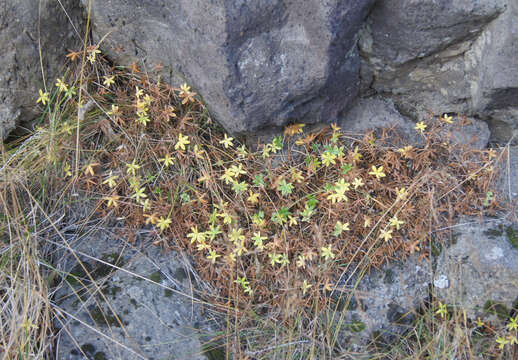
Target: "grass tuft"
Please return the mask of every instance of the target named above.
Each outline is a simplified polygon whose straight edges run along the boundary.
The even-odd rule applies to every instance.
[[[212,357],[261,358],[332,358],[340,355],[337,339],[344,328],[357,334],[366,328],[360,320],[346,325],[340,312],[349,307],[351,298],[343,299],[338,290],[350,287],[354,276],[415,254],[424,261],[451,236],[448,229],[459,215],[494,215],[503,208],[492,190],[501,154],[494,149],[480,150],[450,142],[451,131],[460,131],[469,121],[462,117],[444,119],[432,117],[415,125],[419,144],[402,144],[396,129],[384,129],[361,135],[346,133],[336,125],[305,133],[303,124],[292,124],[270,142],[247,144],[225,132],[211,118],[202,101],[186,83],[177,88],[161,82],[159,75],[133,64],[129,67],[111,66],[95,45],[87,46],[80,66],[74,66],[81,52],[70,52],[71,67],[50,92],[40,92],[43,123],[32,135],[4,148],[0,170],[2,217],[2,306],[2,352],[23,358],[48,353],[52,329],[49,283],[40,265],[46,256],[41,246],[45,229],[56,228],[56,216],[65,200],[70,201],[76,196],[95,200],[96,216],[123,219],[129,239],[134,230],[147,226],[156,236],[155,246],[189,253],[199,277],[211,285],[202,296],[227,309],[225,348],[210,352]],[[415,327],[399,340],[399,345],[382,351],[387,357],[440,358],[457,353],[470,354],[473,335],[467,331],[474,328],[459,311],[451,313],[441,302],[416,320]],[[512,328],[503,340],[511,343]]]

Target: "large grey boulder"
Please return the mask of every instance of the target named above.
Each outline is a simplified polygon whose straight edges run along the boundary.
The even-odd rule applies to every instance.
[[[510,0],[507,5],[507,9],[501,16],[491,23],[475,42],[469,54],[468,60],[473,62],[473,66],[477,81],[472,83],[470,88],[472,93],[472,105],[475,112],[480,114],[489,121],[490,126],[496,141],[506,141],[517,134],[518,124],[518,1]]]
[[[435,294],[448,304],[454,304],[465,312],[468,317],[472,319],[479,317],[485,318],[495,316],[505,319],[512,315],[512,310],[518,303],[518,228],[510,222],[502,219],[483,219],[463,218],[455,228],[455,243],[450,247],[444,249],[438,261],[434,279]]]
[[[508,204],[516,203],[516,199],[518,195],[518,146],[509,146],[504,150],[500,164],[499,172],[495,188],[495,193],[499,196],[501,200]]]
[[[374,0],[339,1],[299,0],[289,1],[273,0],[208,1],[204,0],[156,1],[126,0],[94,0],[92,9],[93,31],[97,40],[109,33],[102,45],[104,51],[119,64],[127,64],[141,60],[149,71],[159,62],[164,66],[162,77],[176,85],[184,79],[201,94],[213,116],[229,131],[235,134],[249,134],[274,127],[280,127],[291,121],[314,123],[334,121],[343,110],[349,108],[358,93],[360,60],[357,49],[357,33]]]
[[[46,84],[49,89],[53,86],[55,77],[59,75],[62,66],[65,62],[65,56],[67,49],[76,49],[81,45],[80,27],[82,12],[76,0],[43,0],[39,1],[27,0],[0,0],[0,48],[2,52],[0,59],[0,140],[5,139],[9,133],[22,121],[30,121],[41,112],[36,105],[38,90],[44,88],[42,76],[42,66],[45,73]],[[40,65],[40,47],[42,57]]]
[[[513,127],[518,126],[518,99],[516,91],[518,86],[518,3],[513,0],[478,1],[472,0],[446,1],[432,0],[380,0],[373,10],[361,32],[360,49],[362,56],[362,88],[366,95],[373,91],[392,98],[401,112],[416,119],[427,118],[432,112],[436,115],[449,112],[478,117],[489,122],[490,126],[496,131],[498,125],[509,124],[508,128],[500,131],[502,136],[494,138],[501,141],[512,132]]]
[[[474,39],[484,28],[487,24],[505,10],[506,0],[480,1],[468,0],[447,1],[434,0],[380,0],[370,15],[367,22],[371,30],[372,42],[370,49],[363,49],[369,52],[370,56],[387,65],[396,66],[418,58],[423,58],[446,48],[451,45],[470,39]]]
[[[334,315],[334,319],[341,327],[338,343],[344,349],[356,351],[361,351],[365,345],[375,338],[379,341],[389,342],[408,329],[417,316],[417,312],[427,300],[429,295],[429,285],[433,278],[432,265],[428,262],[419,260],[415,255],[402,262],[389,264],[377,270],[371,270],[363,276],[356,274],[344,276],[338,291],[333,295],[337,300],[337,305],[331,308],[341,312]]]
[[[65,274],[63,284],[55,294],[57,339],[56,358],[64,360],[85,359],[204,359],[219,352],[214,343],[207,343],[215,334],[215,323],[206,315],[202,315],[202,306],[193,289],[200,288],[187,259],[176,253],[162,251],[152,243],[153,239],[152,232],[143,230],[136,233],[136,243],[132,244],[117,236],[115,228],[102,228],[86,234],[64,231],[68,244],[58,253],[62,254],[55,267]],[[79,264],[72,252],[80,259],[83,266]]]
[[[393,101],[384,97],[376,96],[366,98],[360,98],[346,115],[343,116],[340,122],[340,126],[349,133],[353,133],[357,135],[361,135],[367,131],[388,128],[394,129],[397,135],[390,138],[390,142],[395,146],[403,146],[406,144],[423,145],[423,138],[419,132],[415,130],[415,122],[409,118],[402,115],[395,107]],[[465,125],[461,126],[453,126],[443,129],[442,134],[445,139],[450,139],[454,144],[461,145],[469,145],[475,148],[483,149],[487,146],[490,136],[490,132],[488,126],[485,122],[470,117]]]

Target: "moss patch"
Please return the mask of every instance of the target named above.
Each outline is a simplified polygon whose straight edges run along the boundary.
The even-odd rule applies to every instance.
[[[112,266],[108,265],[100,262],[93,265],[84,261],[82,265],[77,263],[72,270],[66,278],[66,281],[72,285],[80,285],[80,280],[85,281],[89,281],[89,276],[87,275],[87,271],[94,280],[104,277],[108,275],[116,270],[113,266],[122,267],[124,264],[124,262],[118,253],[108,253],[102,255],[101,260],[105,262],[114,265]]]
[[[209,360],[225,360],[226,358],[226,354],[223,346],[212,343],[208,343],[202,346],[202,354],[206,356]]]
[[[81,351],[85,353],[87,355],[91,355],[95,352],[95,348],[92,344],[88,343],[86,343],[81,346]]]
[[[363,322],[359,321],[354,321],[354,322],[348,325],[349,329],[353,332],[358,333],[364,330],[365,330],[366,326]]]
[[[442,246],[440,244],[436,244],[434,241],[431,245],[431,253],[434,258],[436,258],[441,254],[442,250]]]
[[[180,282],[183,282],[186,278],[187,280],[188,275],[184,268],[177,268],[173,274],[174,278]]]
[[[358,307],[358,303],[354,297],[350,298],[350,299],[346,296],[340,295],[342,296],[336,296],[335,299],[337,311],[349,311],[356,310]]]
[[[130,302],[135,308],[139,308],[140,306],[135,299],[131,298],[130,301]]]
[[[513,226],[508,226],[506,229],[506,236],[509,241],[514,248],[518,249],[518,232],[511,227]]]
[[[391,269],[387,269],[385,272],[384,281],[385,284],[393,284],[394,282],[394,273]]]
[[[503,320],[507,319],[509,315],[510,311],[504,304],[500,303],[490,300],[489,300],[485,302],[484,307],[484,311],[490,314],[495,315],[500,319]]]
[[[121,287],[117,286],[112,286],[107,289],[107,294],[108,294],[113,297],[114,296],[120,292],[122,290]]]
[[[105,352],[98,352],[94,354],[94,360],[107,360],[107,358],[104,353]]]
[[[149,276],[149,278],[150,280],[156,283],[161,283],[161,279],[162,281],[164,279],[164,275],[160,272],[162,271],[157,271],[153,273]]]
[[[102,326],[109,326],[120,327],[119,321],[118,322],[117,317],[112,314],[107,314],[103,313],[103,311],[96,306],[94,309],[90,310],[90,314],[92,319],[97,325]],[[122,322],[122,320],[119,315],[119,318]]]
[[[98,263],[91,277],[95,279],[106,276],[116,270],[113,266],[107,265],[102,263]],[[125,263],[119,253],[108,253],[102,255],[101,260],[108,263],[118,267],[122,267]]]
[[[489,229],[484,232],[485,235],[491,238],[502,236],[504,231],[503,226],[504,225],[499,225],[498,227],[493,229]]]

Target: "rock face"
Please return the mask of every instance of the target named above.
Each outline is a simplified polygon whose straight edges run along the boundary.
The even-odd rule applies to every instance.
[[[502,200],[515,206],[516,206],[516,201],[518,194],[518,147],[514,146],[510,146],[503,154],[503,159],[499,175],[496,184],[496,193],[500,195]]]
[[[377,96],[367,98],[359,99],[352,108],[340,121],[340,126],[349,132],[359,134],[363,134],[365,131],[385,128],[394,128],[397,132],[399,137],[391,139],[391,144],[395,146],[402,146],[410,144],[415,145],[422,145],[422,138],[415,129],[415,123],[409,118],[402,115],[396,110],[393,102],[389,99]],[[466,125],[459,127],[452,127],[448,129],[451,133],[444,132],[445,139],[449,138],[453,143],[461,145],[469,145],[475,148],[483,149],[487,146],[490,136],[490,132],[487,124],[480,120],[470,118]]]
[[[78,255],[97,285],[92,282],[84,270],[67,251],[58,266],[66,275],[65,282],[55,296],[60,314],[55,321],[58,334],[56,358],[69,360],[78,359],[205,359],[222,351],[213,344],[205,348],[203,343],[214,337],[213,322],[201,315],[201,307],[192,292],[192,287],[196,281],[178,254],[164,253],[150,243],[149,237],[137,234],[137,242],[141,246],[132,246],[126,243],[109,231],[103,230],[84,237],[68,236],[72,248]]]
[[[38,96],[38,89],[44,88],[42,76],[42,65],[44,69],[47,88],[51,88],[65,61],[65,56],[67,49],[74,49],[79,47],[81,43],[81,36],[79,36],[82,13],[77,1],[69,0],[44,0],[36,2],[32,0],[0,0],[0,46],[2,53],[0,60],[0,140],[5,139],[8,134],[21,121],[29,121],[40,113],[36,107],[36,100]],[[42,64],[40,63],[40,47],[41,45]]]
[[[509,222],[498,219],[486,219],[482,224],[476,219],[463,219],[455,230],[458,234],[455,244],[444,250],[438,261],[434,281],[436,294],[449,304],[454,304],[465,311],[468,317],[473,319],[495,315],[503,319],[511,316],[511,310],[518,305],[518,228]]]
[[[358,280],[356,275],[349,280],[344,286],[342,295],[338,303],[340,306],[338,310],[344,311],[342,329],[339,342],[343,348],[357,350],[367,343],[372,337],[377,336],[379,341],[390,342],[392,338],[405,331],[416,318],[416,311],[427,301],[429,294],[429,285],[433,277],[431,264],[413,257],[408,259],[403,263],[396,263],[385,266],[381,269],[372,271]],[[347,302],[348,295],[355,286],[354,296]]]
[[[93,32],[98,39],[110,32],[102,47],[117,63],[126,64],[143,59],[148,70],[160,62],[165,66],[164,74],[177,86],[179,76],[185,78],[202,96],[213,116],[229,131],[235,134],[247,134],[284,125],[290,121],[313,123],[333,121],[344,109],[348,109],[358,92],[360,60],[357,49],[357,33],[374,0],[337,1],[297,0],[242,0],[238,1],[172,0],[151,1],[93,0]],[[119,53],[114,50],[121,45],[125,49]]]
[[[429,116],[430,111],[436,114],[451,112],[477,117],[490,122],[493,128],[507,124],[510,129],[518,126],[518,71],[518,3],[513,0],[478,1],[464,0],[449,2],[437,0],[380,0],[369,16],[361,33],[360,47],[362,56],[362,88],[366,95],[373,91],[392,98],[401,112],[414,118]],[[508,129],[499,131],[502,135],[498,140],[510,135]]]
[[[103,50],[119,65],[137,62],[148,72],[159,64],[163,65],[161,76],[175,86],[187,81],[202,96],[211,114],[229,131],[239,136],[275,131],[290,122],[320,123],[337,121],[356,103],[359,92],[365,97],[374,94],[391,98],[399,112],[415,120],[434,114],[458,113],[487,122],[492,133],[491,141],[508,141],[518,129],[518,4],[515,0],[462,0],[454,1],[432,0],[355,0],[351,1],[283,0],[178,0],[92,0],[92,22],[94,38],[98,41],[108,34],[102,43]],[[28,121],[35,116],[37,89],[44,87],[41,75],[38,45],[40,41],[48,88],[58,72],[66,49],[79,47],[82,28],[71,24],[80,22],[80,11],[76,0],[43,0],[37,4],[29,0],[12,1],[0,0],[0,46],[4,50],[0,73],[0,135],[1,139],[22,120]],[[80,0],[86,8],[90,0]]]

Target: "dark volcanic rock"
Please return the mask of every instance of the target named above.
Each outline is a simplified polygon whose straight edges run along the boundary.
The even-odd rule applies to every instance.
[[[364,94],[378,93],[391,98],[402,113],[415,119],[427,118],[430,114],[458,113],[487,121],[493,133],[492,141],[506,142],[518,127],[518,13],[518,2],[511,0],[478,1],[472,0],[447,1],[437,0],[380,0],[369,16],[360,36],[360,52],[362,56],[362,90]]]
[[[64,360],[89,359],[206,359],[204,343],[216,334],[215,322],[201,312],[203,307],[193,291],[196,281],[185,258],[176,253],[166,253],[151,244],[151,237],[144,231],[137,233],[138,245],[134,246],[117,237],[108,227],[85,236],[74,234],[67,235],[71,248],[82,262],[81,266],[67,250],[57,266],[67,274],[55,297],[60,311],[55,320],[57,331],[57,343],[56,358]]]
[[[373,41],[369,53],[389,65],[399,65],[415,59],[425,57],[444,49],[449,46],[477,36],[491,20],[495,19],[505,8],[506,0],[486,1],[462,0],[453,1],[433,0],[380,0],[369,17],[367,23],[371,29]]]
[[[69,0],[56,1],[52,0],[35,1],[31,0],[0,0],[0,48],[2,52],[0,59],[0,140],[5,139],[9,133],[22,121],[29,121],[35,118],[39,112],[36,106],[36,100],[38,96],[38,89],[44,88],[42,76],[42,69],[45,73],[47,88],[52,88],[56,76],[58,76],[62,66],[65,62],[65,54],[68,49],[75,49],[79,47],[82,39],[79,35],[82,12],[77,1]],[[42,57],[40,65],[40,47]]]
[[[290,1],[272,0],[234,1],[212,0],[149,1],[93,0],[93,34],[99,39],[110,32],[103,44],[104,49],[117,63],[126,64],[142,59],[148,69],[161,62],[164,66],[163,76],[175,85],[184,80],[193,85],[202,96],[213,116],[229,131],[235,134],[249,134],[274,127],[280,127],[291,121],[313,123],[334,121],[343,110],[349,108],[358,93],[360,62],[357,49],[357,33],[374,0],[337,1],[295,0]],[[120,45],[125,49],[121,53],[115,51]]]

